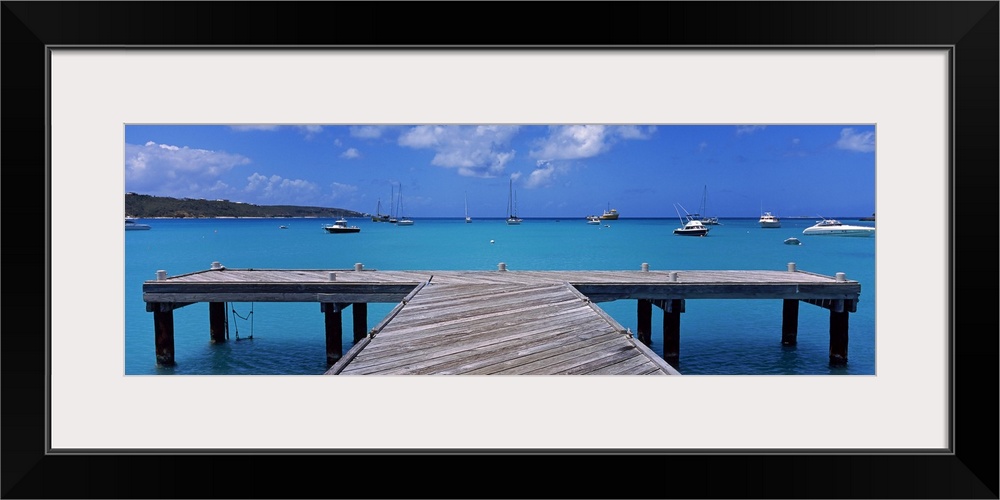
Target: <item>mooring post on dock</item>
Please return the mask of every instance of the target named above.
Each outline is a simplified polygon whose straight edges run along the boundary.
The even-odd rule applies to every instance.
[[[652,306],[652,301],[645,299],[639,299],[637,302],[637,336],[638,340],[647,346],[651,346],[651,328]]]
[[[365,338],[368,332],[367,323],[367,303],[355,303],[352,305],[353,329],[353,341],[356,343]]]
[[[797,344],[797,331],[799,307],[799,300],[795,299],[784,299],[782,313],[782,344],[791,346]],[[789,268],[793,267],[795,263],[790,263]]]
[[[331,366],[341,358],[343,353],[342,348],[342,336],[343,330],[341,309],[338,304],[332,303],[321,303],[321,309],[324,314],[327,360],[327,365]]]
[[[504,262],[500,262],[498,265],[498,271],[507,271],[506,265]]]
[[[641,268],[642,272],[648,272],[649,270],[649,264],[645,262],[644,261],[641,265]]]
[[[222,302],[210,302],[209,307],[210,339],[212,343],[222,343],[226,341],[226,315],[225,304]]]
[[[359,262],[354,264],[354,270],[357,271],[362,271],[363,269],[363,264]]]
[[[796,272],[796,266],[795,262],[789,262],[787,265],[787,270],[790,272]]]

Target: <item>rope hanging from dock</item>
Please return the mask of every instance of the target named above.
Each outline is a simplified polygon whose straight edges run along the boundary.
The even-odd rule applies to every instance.
[[[242,316],[236,311],[235,306],[230,303],[231,311],[234,317],[250,321],[250,336],[243,339],[239,336],[238,325],[234,318],[235,330],[235,339],[237,341],[246,339],[253,340],[253,303],[250,303],[250,311],[246,316]],[[226,338],[229,339],[229,323],[227,318],[226,327]]]

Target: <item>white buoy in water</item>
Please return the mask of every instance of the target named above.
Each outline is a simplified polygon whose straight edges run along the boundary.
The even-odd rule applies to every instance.
[[[490,241],[490,244],[494,244],[494,240],[492,238]]]

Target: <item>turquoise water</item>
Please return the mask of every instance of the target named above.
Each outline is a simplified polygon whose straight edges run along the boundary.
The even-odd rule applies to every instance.
[[[156,367],[152,313],[146,312],[142,296],[142,282],[155,279],[157,269],[175,275],[208,269],[214,260],[229,268],[351,269],[359,262],[367,269],[398,270],[495,270],[501,261],[511,270],[639,270],[644,262],[653,270],[786,270],[788,262],[795,262],[799,270],[831,275],[841,272],[861,283],[862,290],[857,312],[851,314],[847,367],[829,367],[829,311],[800,303],[797,346],[781,346],[781,300],[688,300],[681,319],[680,370],[683,375],[723,375],[828,374],[871,375],[875,373],[875,238],[804,236],[801,231],[815,222],[811,219],[784,219],[778,229],[760,229],[755,219],[722,219],[705,238],[672,235],[678,219],[623,219],[592,226],[580,219],[527,219],[520,226],[507,226],[503,219],[418,219],[413,226],[402,227],[363,219],[349,219],[363,231],[353,234],[328,234],[321,227],[334,219],[142,219],[152,230],[125,232],[125,370],[128,375],[286,374],[303,375],[322,374],[326,369],[324,319],[316,303],[234,303],[228,309],[230,341],[219,345],[209,343],[207,304],[193,304],[175,311],[175,367]],[[597,304],[622,325],[636,331],[636,300],[624,300]],[[368,328],[380,321],[396,304],[370,304],[368,308]],[[652,349],[662,356],[658,309],[654,308]],[[353,345],[351,314],[344,313],[344,353]],[[799,246],[783,245],[783,240],[794,235],[804,243]],[[841,219],[844,223],[874,224]]]

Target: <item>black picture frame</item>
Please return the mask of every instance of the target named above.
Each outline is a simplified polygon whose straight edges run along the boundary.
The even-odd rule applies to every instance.
[[[8,263],[17,262],[9,287],[33,289],[5,295],[8,324],[2,336],[2,493],[4,498],[305,498],[457,498],[998,498],[997,314],[987,305],[995,296],[997,240],[990,227],[976,228],[969,221],[997,221],[998,121],[998,2],[555,2],[550,4],[507,2],[4,2],[2,7],[3,131],[2,163],[11,189],[45,186],[7,200],[8,227],[18,230],[3,248]],[[755,454],[701,453],[670,455],[626,451],[608,454],[455,453],[265,454],[190,454],[54,455],[47,453],[47,333],[49,262],[51,234],[59,228],[50,218],[47,118],[47,46],[115,46],[531,46],[586,47],[667,46],[952,47],[952,119],[951,210],[951,342],[954,364],[950,382],[953,454]],[[677,432],[655,417],[624,428],[622,432]]]

